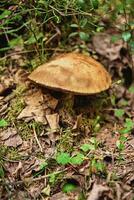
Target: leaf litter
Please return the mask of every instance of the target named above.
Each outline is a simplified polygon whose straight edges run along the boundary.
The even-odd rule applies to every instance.
[[[24,92],[23,97],[25,103],[25,107],[17,116],[13,124],[9,123],[8,127],[1,128],[0,136],[1,134],[2,157],[4,161],[3,166],[5,173],[5,177],[6,183],[2,182],[3,186],[0,198],[5,200],[9,197],[6,189],[7,185],[13,190],[11,191],[13,199],[36,199],[43,198],[53,200],[58,199],[71,200],[78,199],[81,191],[71,192],[66,194],[61,191],[63,185],[68,178],[78,182],[84,195],[83,199],[94,200],[100,199],[113,200],[132,200],[134,196],[133,187],[134,178],[133,159],[134,154],[133,151],[133,130],[126,134],[127,139],[123,152],[119,151],[116,145],[116,141],[120,139],[120,134],[119,130],[124,126],[124,122],[125,116],[129,116],[134,122],[133,94],[126,89],[123,85],[116,85],[111,88],[109,92],[110,96],[116,96],[115,104],[111,105],[111,103],[97,111],[101,117],[100,124],[101,128],[96,131],[92,129],[89,119],[93,117],[94,108],[90,108],[90,112],[87,108],[81,112],[77,110],[73,113],[69,112],[60,105],[60,98],[55,98],[48,90],[34,86],[29,83],[23,70],[14,70],[13,75],[8,78],[9,71],[2,80],[7,79],[11,79],[10,84],[4,83],[7,87],[1,93],[0,104],[1,118],[7,116],[7,109],[16,96],[10,96],[12,89],[9,93],[5,92],[7,88],[12,88],[15,82],[15,86],[28,82],[27,91]],[[93,44],[97,53],[105,57],[103,61],[105,62],[105,58],[109,60],[111,65],[115,65],[115,61],[120,63],[121,56],[120,52],[123,45],[121,41],[118,43],[111,43],[111,38],[106,34],[93,39]],[[89,144],[90,137],[95,137],[99,143],[97,149],[91,150],[86,154],[84,154],[86,158],[81,165],[58,165],[56,160],[57,150],[67,151],[72,156],[77,155],[78,151],[83,151],[80,147],[84,144]],[[36,140],[33,128],[29,129],[32,133],[28,138],[24,138],[22,130],[16,127],[23,125],[24,122],[29,123],[34,123],[36,135]],[[114,116],[114,110],[124,108],[124,115],[121,119]],[[10,153],[3,152],[3,148],[10,148]],[[107,170],[102,170],[101,162],[105,164]],[[128,102],[123,108],[123,100]],[[96,46],[98,39],[100,46]],[[42,150],[38,147],[40,143]],[[117,75],[122,78],[120,73]],[[104,36],[107,39],[103,40]]]
[[[1,132],[0,135],[0,137],[3,145],[4,144],[5,146],[12,147],[16,147],[22,144],[23,140],[22,142],[22,139],[17,132],[17,130],[12,128],[8,128],[8,129]]]

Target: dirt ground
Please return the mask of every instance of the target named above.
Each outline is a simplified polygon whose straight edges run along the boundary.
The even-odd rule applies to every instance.
[[[53,200],[57,199],[62,200],[85,200],[134,200],[134,125],[134,93],[133,86],[130,86],[131,78],[126,78],[128,74],[129,68],[124,68],[124,63],[129,62],[120,52],[123,47],[121,42],[113,46],[108,45],[108,35],[106,40],[100,40],[104,43],[97,47],[97,41],[101,39],[93,37],[93,47],[88,46],[91,52],[94,46],[96,53],[95,58],[102,62],[110,73],[113,81],[111,88],[105,92],[96,95],[88,96],[75,96],[73,107],[64,93],[49,90],[31,82],[27,77],[30,72],[22,67],[20,63],[24,58],[21,53],[14,55],[14,52],[6,56],[9,61],[9,65],[2,68],[0,76],[1,81],[0,86],[0,168],[0,199],[5,200],[9,199],[14,200],[21,200],[40,199]],[[74,157],[76,164],[66,163],[65,153],[59,162],[56,154],[65,152]],[[76,186],[74,191],[65,192],[65,185]],[[82,144],[90,144],[87,149],[82,150]],[[76,159],[78,155],[83,154],[82,161],[80,157]],[[98,37],[104,38],[104,34]]]

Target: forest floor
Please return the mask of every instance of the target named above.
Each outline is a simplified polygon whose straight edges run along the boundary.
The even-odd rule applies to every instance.
[[[75,96],[74,106],[72,108],[68,101],[64,98],[64,94],[43,88],[29,81],[27,77],[29,71],[20,66],[25,61],[22,53],[17,50],[6,55],[5,59],[9,59],[9,66],[1,67],[0,80],[1,78],[0,93],[0,175],[0,199],[5,200],[9,199],[16,200],[44,199],[49,200],[72,200],[76,199],[83,200],[134,200],[134,101],[134,87],[130,86],[131,78],[131,69],[123,66],[129,66],[129,60],[126,55],[122,54],[121,49],[126,49],[121,42],[116,43],[109,45],[109,34],[103,34],[98,37],[94,37],[91,45],[89,45],[84,53],[91,55],[96,59],[103,63],[111,74],[113,82],[111,88],[107,91],[97,95],[87,96]],[[56,54],[60,53],[55,50]]]

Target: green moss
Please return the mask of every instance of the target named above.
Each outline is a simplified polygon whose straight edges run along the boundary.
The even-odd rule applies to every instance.
[[[21,136],[23,140],[29,140],[33,135],[33,127],[35,128],[36,132],[37,135],[39,136],[42,132],[44,128],[43,124],[42,124],[38,122],[32,121],[28,123],[26,122],[21,122],[23,123],[18,122],[17,127]]]
[[[24,86],[20,86],[16,88],[17,89],[13,91],[14,96],[15,96],[13,100],[12,100],[10,105],[8,109],[8,111],[7,118],[9,122],[15,122],[15,121],[17,117],[23,109],[25,107],[25,103],[23,98],[23,94],[26,90],[26,87]]]
[[[17,117],[23,109],[25,106],[25,104],[23,98],[17,98],[13,99],[13,100],[9,108],[8,109],[8,113],[7,118],[9,122],[14,122],[15,121]]]
[[[18,160],[23,156],[19,154],[17,148],[12,147],[8,147],[7,150],[6,157],[9,159],[14,160]]]
[[[58,151],[62,151],[71,152],[73,149],[73,134],[70,129],[68,129],[64,130],[61,134],[60,141],[59,139],[59,144],[57,146]]]
[[[16,125],[20,135],[23,141],[24,140],[29,140],[31,138],[33,134],[32,135],[32,130],[30,126],[32,124],[25,122],[21,121],[23,122],[18,122],[17,125]]]
[[[81,125],[83,126],[87,126],[91,127],[92,121],[92,120],[85,116],[83,118],[82,116]]]
[[[5,155],[7,151],[7,146],[1,145],[0,146],[0,160],[2,160],[2,157],[5,156]]]
[[[21,158],[21,155],[19,155],[18,150],[16,148],[10,147],[4,146],[6,145],[1,145],[0,148],[0,159],[2,162],[2,159],[4,163],[3,157],[6,157],[7,159],[16,160]]]

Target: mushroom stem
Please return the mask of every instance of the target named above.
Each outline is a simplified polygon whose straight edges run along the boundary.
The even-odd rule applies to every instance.
[[[68,112],[71,114],[74,114],[73,105],[74,107],[74,95],[70,93],[69,94],[65,94],[65,97],[63,101],[64,101],[63,104],[63,106],[66,110]]]

